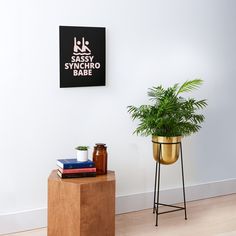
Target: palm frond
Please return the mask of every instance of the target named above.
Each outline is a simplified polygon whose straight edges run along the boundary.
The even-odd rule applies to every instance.
[[[154,103],[151,105],[142,105],[138,107],[134,106],[128,106],[127,108],[133,120],[139,120],[139,123],[137,127],[134,132],[138,135],[148,136],[149,135],[157,135],[169,137],[174,136],[187,136],[198,131],[201,127],[200,125],[204,120],[205,118],[203,114],[198,114],[199,110],[207,106],[207,102],[206,99],[201,100],[197,100],[193,98],[185,98],[177,95],[180,93],[189,92],[198,88],[202,84],[203,80],[198,79],[190,81],[187,81],[180,86],[179,84],[175,84],[171,87],[165,89],[161,86],[153,87],[149,89],[148,94],[149,98]]]
[[[156,100],[156,101],[160,99],[164,94],[165,90],[162,86],[157,86],[159,87],[154,87],[150,88],[148,92],[148,96],[150,97],[150,100]]]
[[[195,80],[190,80],[183,83],[180,87],[177,93],[177,95],[184,92],[190,92],[198,88],[199,88],[199,87],[203,82],[203,80],[199,79],[193,79]]]
[[[196,101],[194,102],[194,106],[198,109],[202,109],[207,106],[207,102],[206,101],[208,100],[204,99],[202,100]]]

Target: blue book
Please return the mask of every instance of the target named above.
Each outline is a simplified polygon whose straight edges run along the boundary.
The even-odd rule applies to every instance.
[[[63,169],[67,169],[84,168],[90,168],[95,167],[95,163],[94,162],[90,160],[82,162],[77,161],[77,159],[58,159],[57,162],[57,166],[61,167]]]

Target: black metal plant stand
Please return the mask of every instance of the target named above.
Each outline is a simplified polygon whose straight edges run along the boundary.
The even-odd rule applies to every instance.
[[[158,226],[158,216],[162,214],[173,212],[177,211],[184,210],[185,214],[185,220],[187,220],[186,203],[185,193],[184,174],[183,162],[182,145],[181,140],[180,142],[170,143],[163,143],[152,141],[154,143],[160,144],[159,154],[158,157],[158,161],[156,161],[155,177],[154,194],[153,210],[153,214],[156,213],[156,226]],[[179,144],[180,146],[181,161],[182,177],[183,191],[184,207],[177,206],[173,205],[165,204],[159,202],[159,198],[160,182],[160,170],[161,162],[160,164],[162,146],[163,144],[168,145]],[[161,212],[159,212],[159,206],[165,206],[175,208],[177,209]],[[157,167],[158,169],[158,177],[157,174]]]

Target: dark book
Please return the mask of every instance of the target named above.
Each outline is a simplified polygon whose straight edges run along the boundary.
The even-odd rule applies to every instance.
[[[65,169],[71,169],[86,168],[90,168],[95,167],[95,163],[94,162],[90,160],[84,162],[80,162],[76,160],[78,159],[58,159],[57,162],[57,164],[60,168]]]
[[[57,173],[60,178],[76,178],[91,177],[96,177],[96,172],[92,172],[76,173],[61,173],[58,169]]]

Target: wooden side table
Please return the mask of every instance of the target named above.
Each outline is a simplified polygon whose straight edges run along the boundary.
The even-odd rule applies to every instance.
[[[57,176],[56,170],[53,170],[48,179],[48,236],[115,236],[115,171],[108,171],[107,175],[100,175],[96,177],[62,179]]]

